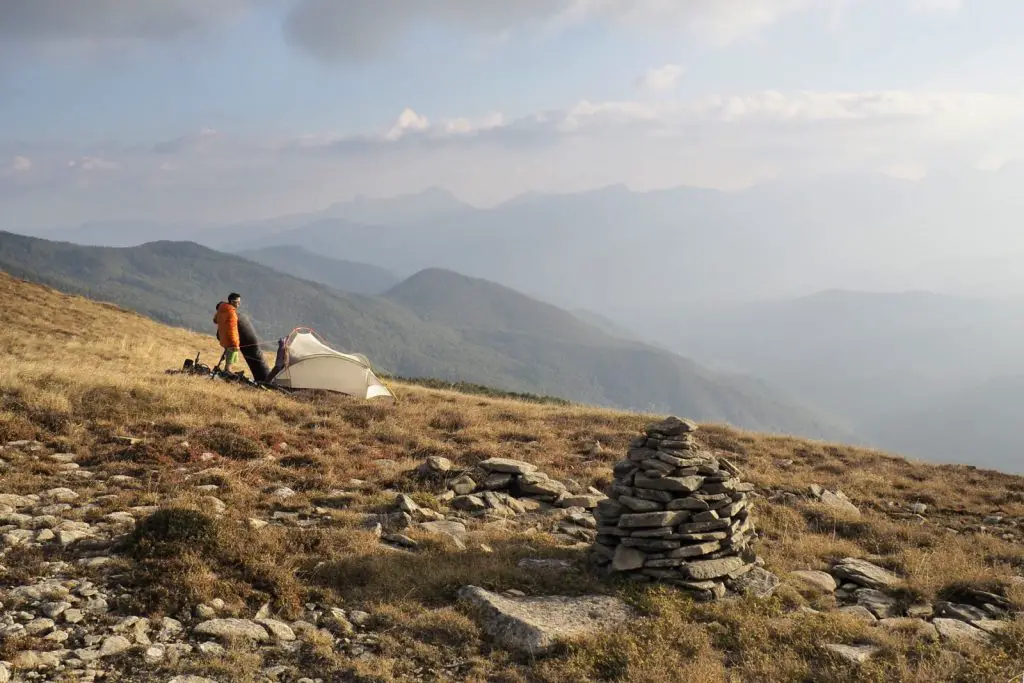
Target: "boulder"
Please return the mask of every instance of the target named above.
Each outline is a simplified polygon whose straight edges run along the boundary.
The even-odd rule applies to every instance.
[[[633,610],[620,600],[609,596],[585,596],[577,597],[555,596],[533,597],[514,597],[496,594],[475,586],[466,586],[457,591],[458,598],[469,605],[487,633],[499,646],[515,652],[536,656],[548,654],[558,641],[618,627],[635,617]]]

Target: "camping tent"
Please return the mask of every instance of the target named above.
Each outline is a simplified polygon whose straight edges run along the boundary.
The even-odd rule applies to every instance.
[[[394,399],[394,395],[375,375],[367,358],[361,354],[346,354],[331,348],[316,336],[312,329],[298,328],[281,341],[276,364],[269,381],[273,384],[286,389],[317,389],[338,392],[366,399],[377,398]]]

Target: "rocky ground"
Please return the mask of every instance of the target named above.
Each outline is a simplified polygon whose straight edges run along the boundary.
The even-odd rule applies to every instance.
[[[58,452],[35,441],[8,442],[0,451],[0,474],[19,475],[20,490],[35,482],[35,492],[0,493],[0,681],[167,681],[174,683],[235,680],[231,670],[240,658],[249,658],[247,680],[302,682],[341,679],[320,677],[312,653],[325,649],[353,662],[372,661],[380,651],[381,624],[370,612],[329,602],[308,601],[288,617],[274,611],[269,601],[254,610],[217,598],[184,607],[173,614],[139,611],[132,563],[150,539],[188,533],[190,519],[167,516],[162,495],[181,495],[181,482],[188,482],[195,521],[219,517],[258,533],[274,527],[311,530],[345,524],[336,514],[373,485],[363,480],[350,480],[351,489],[332,489],[312,502],[288,505],[303,496],[285,485],[267,484],[261,514],[238,518],[218,496],[224,484],[210,483],[226,475],[220,454],[203,452],[191,466],[176,468],[180,477],[170,489],[159,468],[135,468],[137,475],[123,474],[118,463]],[[428,500],[389,488],[373,492],[390,500],[379,512],[361,515],[359,526],[398,557],[416,554],[422,543],[441,537],[457,551],[466,551],[470,528],[536,530],[578,554],[578,561],[546,557],[518,559],[520,570],[573,577],[586,574],[585,551],[595,542],[597,523],[592,512],[606,496],[596,487],[550,477],[528,462],[493,457],[465,470],[438,456],[428,458],[407,475],[432,493]],[[1000,633],[1015,624],[1017,606],[1008,597],[969,584],[946,592],[943,600],[918,600],[904,589],[904,578],[884,567],[885,557],[842,557],[827,570],[807,569],[774,574],[771,564],[752,573],[723,600],[769,599],[783,584],[820,606],[800,605],[805,614],[835,611],[877,629],[916,640],[956,662],[963,642],[993,647]],[[609,595],[528,595],[515,589],[497,592],[466,584],[455,593],[460,607],[473,616],[495,646],[520,655],[544,656],[562,639],[606,631],[638,618],[635,607]],[[857,519],[862,513],[842,492],[813,486],[803,491],[771,489],[750,496],[767,501],[819,501]],[[938,522],[948,534],[986,531],[1019,542],[1020,519],[954,520],[943,511]],[[852,666],[860,666],[884,651],[877,643],[822,642],[821,647]],[[470,674],[465,661],[412,669],[403,679],[462,680]],[[907,523],[930,525],[929,506],[916,503],[909,511],[883,503],[880,510]]]

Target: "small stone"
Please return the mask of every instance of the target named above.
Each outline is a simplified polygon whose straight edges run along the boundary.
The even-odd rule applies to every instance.
[[[283,622],[277,620],[265,618],[256,621],[265,628],[266,628],[273,638],[281,642],[288,642],[293,641],[297,638],[291,628]]]
[[[620,545],[616,549],[612,562],[612,566],[615,571],[630,571],[642,568],[647,558],[645,554],[636,548]]]
[[[36,618],[24,625],[25,633],[30,636],[40,636],[47,633],[53,629],[56,623],[51,619],[47,618]]]
[[[559,501],[558,505],[563,508],[578,507],[590,510],[596,508],[598,504],[603,498],[603,496],[580,495],[578,496],[569,496]]]
[[[225,648],[217,642],[209,641],[199,644],[198,649],[201,654],[207,657],[212,658],[224,656],[226,652]]]
[[[821,503],[831,508],[842,511],[854,516],[860,516],[860,510],[840,492],[834,492],[826,490],[822,494],[819,499]]]
[[[450,488],[459,496],[464,496],[470,494],[475,490],[477,485],[473,478],[465,474],[460,476],[450,483]]]
[[[417,468],[417,472],[422,476],[427,477],[435,477],[442,476],[451,471],[453,467],[453,463],[447,458],[439,456],[430,456]]]
[[[399,494],[396,500],[396,507],[404,512],[413,515],[420,510],[420,506],[409,496],[405,494]]]
[[[100,656],[105,657],[118,655],[131,649],[132,645],[128,639],[122,636],[111,636],[105,638],[100,649]]]
[[[858,604],[866,608],[879,619],[883,619],[897,616],[898,612],[897,601],[893,598],[875,589],[863,588],[855,591],[854,595]]]
[[[827,644],[824,648],[837,655],[846,661],[853,664],[863,664],[880,650],[877,646],[865,645],[853,646],[838,644]]]
[[[927,511],[928,507],[926,504],[920,503],[914,503],[909,506],[909,510],[915,514],[922,515]]]
[[[43,494],[44,499],[53,503],[71,503],[78,499],[78,494],[70,488],[55,488],[47,491]]]
[[[759,567],[755,567],[739,577],[728,582],[728,587],[738,593],[750,595],[759,599],[771,596],[781,583],[776,575]]]
[[[823,593],[834,593],[837,588],[837,583],[834,577],[827,573],[822,571],[810,570],[792,571],[789,576],[799,587],[812,589],[815,591]]]
[[[454,508],[468,512],[479,512],[487,509],[487,506],[481,497],[474,495],[459,495],[452,500],[451,504]]]
[[[217,614],[217,612],[211,605],[201,604],[195,607],[194,612],[195,617],[202,620],[207,620],[215,618]]]
[[[149,664],[156,664],[162,662],[166,653],[164,645],[157,644],[159,645],[154,645],[147,648],[144,654],[144,660]]]
[[[348,637],[354,634],[355,630],[343,610],[339,608],[330,608],[324,615],[322,619],[322,625],[332,633],[340,637]]]
[[[371,620],[371,615],[364,611],[354,610],[348,613],[348,618],[351,623],[356,626],[361,627],[365,626]]]

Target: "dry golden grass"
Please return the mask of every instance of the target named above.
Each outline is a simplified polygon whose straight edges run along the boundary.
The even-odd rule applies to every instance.
[[[583,550],[565,546],[547,533],[518,527],[471,526],[467,550],[413,533],[423,546],[412,555],[384,548],[360,526],[365,515],[387,510],[399,490],[430,506],[437,489],[408,475],[427,455],[444,455],[463,467],[496,456],[528,460],[560,479],[603,488],[631,438],[655,417],[582,407],[530,404],[396,384],[399,401],[391,406],[323,395],[288,396],[166,373],[200,350],[208,362],[220,356],[213,337],[164,327],[133,314],[0,276],[0,343],[0,442],[31,438],[80,455],[80,463],[139,478],[143,485],[104,501],[97,514],[143,504],[201,510],[208,504],[194,486],[214,484],[229,510],[217,521],[208,551],[121,559],[129,579],[138,586],[131,609],[161,613],[220,596],[236,614],[249,615],[266,600],[283,617],[296,617],[307,600],[322,600],[369,612],[381,636],[375,658],[352,660],[317,643],[307,644],[292,663],[330,680],[388,681],[420,676],[430,680],[503,681],[1006,681],[1024,671],[1024,622],[1019,621],[991,648],[929,643],[902,631],[886,631],[833,612],[811,613],[803,607],[828,608],[835,599],[812,597],[784,584],[772,598],[698,605],[672,590],[602,582],[583,574],[558,575],[519,570],[519,558],[544,556],[579,559]],[[755,504],[759,554],[780,577],[796,569],[827,569],[831,561],[848,556],[866,557],[902,575],[906,600],[934,600],[961,581],[989,587],[1024,605],[1024,588],[1010,580],[1024,571],[1024,547],[975,530],[987,514],[1024,515],[1024,478],[970,468],[912,462],[869,450],[738,431],[721,425],[705,425],[701,434],[710,447],[724,450],[766,497]],[[625,631],[568,643],[551,657],[534,663],[491,648],[479,627],[454,604],[453,593],[466,582],[496,590],[515,588],[530,594],[612,591],[635,604],[645,616]],[[329,507],[329,524],[310,530],[275,527],[251,532],[245,520],[314,505]],[[805,491],[810,484],[843,489],[865,514],[852,519],[809,502],[788,503],[774,494]],[[34,494],[56,470],[48,462],[4,474],[4,491]],[[829,642],[878,644],[882,654],[859,668],[847,666],[821,648]],[[242,651],[207,670],[231,671],[247,681],[260,666]],[[927,503],[929,523],[922,525],[890,516],[889,504]],[[27,554],[9,562],[0,580],[9,585],[41,559]],[[282,485],[298,493],[284,501],[269,494]],[[127,436],[143,439],[132,447],[117,438]],[[93,484],[84,481],[78,491],[87,496]]]

